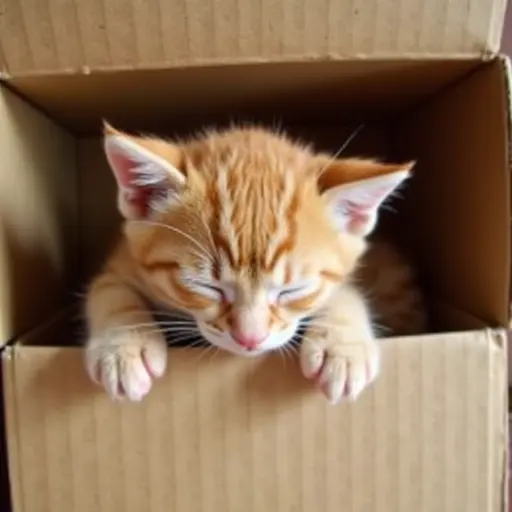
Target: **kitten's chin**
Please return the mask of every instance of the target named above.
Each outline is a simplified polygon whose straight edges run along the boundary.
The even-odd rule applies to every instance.
[[[272,333],[257,349],[249,350],[237,344],[228,333],[219,333],[211,331],[207,326],[202,325],[198,322],[199,329],[203,337],[211,344],[234,355],[245,357],[255,357],[279,349],[287,344],[294,336],[298,328],[299,324],[295,323],[280,331]]]

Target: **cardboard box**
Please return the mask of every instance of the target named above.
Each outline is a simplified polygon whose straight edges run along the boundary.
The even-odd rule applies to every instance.
[[[399,512],[505,512],[507,504],[507,378],[505,326],[509,323],[510,271],[510,68],[507,59],[497,55],[506,1],[374,0],[263,0],[55,2],[5,0],[0,5],[0,56],[4,80],[0,92],[0,329],[9,485],[14,512],[189,512],[302,511]],[[174,134],[235,118],[280,124],[334,151],[361,120],[367,126],[346,153],[418,160],[417,172],[395,214],[382,222],[401,236],[421,270],[433,318],[432,334],[383,340],[383,367],[381,377],[356,403],[332,407],[301,378],[296,362],[272,356],[252,361],[190,349],[171,349],[169,371],[141,405],[114,405],[85,378],[76,309],[68,307],[105,254],[119,221],[115,211],[114,186],[97,137],[103,116],[122,128]]]

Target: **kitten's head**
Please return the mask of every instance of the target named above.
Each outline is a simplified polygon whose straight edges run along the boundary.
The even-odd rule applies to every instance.
[[[153,297],[193,316],[204,338],[213,344],[236,354],[254,355],[283,346],[293,337],[301,322],[324,305],[335,287],[349,278],[365,248],[365,238],[375,226],[379,206],[408,175],[413,163],[394,165],[359,159],[339,159],[317,154],[280,136],[262,130],[250,129],[212,133],[182,145],[150,137],[133,137],[106,126],[104,149],[119,186],[118,206],[125,219],[125,234],[142,278]]]

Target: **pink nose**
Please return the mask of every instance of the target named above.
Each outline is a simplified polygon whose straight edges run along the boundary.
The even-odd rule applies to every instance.
[[[268,334],[260,335],[250,335],[233,330],[231,334],[235,342],[239,345],[249,350],[254,350],[267,338]]]

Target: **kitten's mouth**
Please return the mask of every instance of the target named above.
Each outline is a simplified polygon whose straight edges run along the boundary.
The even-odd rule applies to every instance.
[[[296,346],[300,344],[303,335],[311,318],[304,318],[295,325],[290,325],[289,329],[282,333],[276,333],[265,340],[260,344],[252,346],[245,346],[238,343],[231,336],[227,336],[221,332],[209,327],[207,324],[203,324],[190,316],[190,324],[194,323],[194,330],[191,324],[182,330],[176,329],[166,333],[166,329],[161,329],[165,334],[169,346],[176,347],[183,347],[206,348],[213,346],[237,356],[250,358],[277,351],[292,343]],[[167,325],[175,319],[167,313],[163,315],[155,315],[155,320],[159,323]],[[183,325],[184,315],[176,315],[176,325]]]

